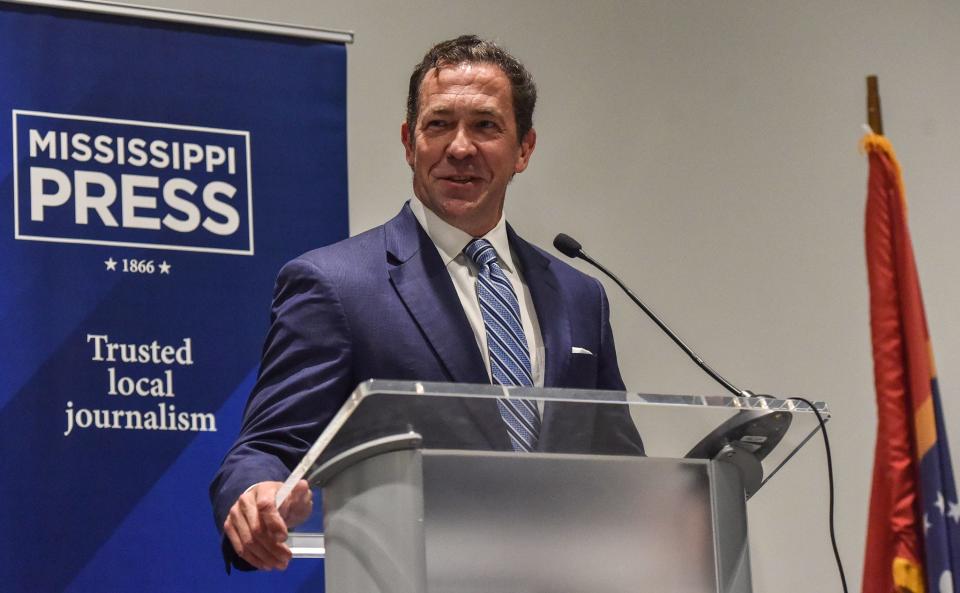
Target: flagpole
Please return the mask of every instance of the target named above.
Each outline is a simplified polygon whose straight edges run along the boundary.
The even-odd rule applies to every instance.
[[[873,132],[879,135],[883,135],[883,129],[881,107],[878,84],[878,77],[875,75],[870,75],[866,77],[867,87],[867,122]]]

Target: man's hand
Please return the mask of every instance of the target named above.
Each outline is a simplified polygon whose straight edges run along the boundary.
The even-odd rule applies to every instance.
[[[312,496],[306,481],[301,480],[281,506],[277,508],[275,502],[276,493],[283,484],[279,482],[260,482],[244,493],[231,508],[224,524],[224,532],[239,556],[259,570],[286,569],[292,553],[286,544],[288,526],[294,527],[308,518],[312,510]]]

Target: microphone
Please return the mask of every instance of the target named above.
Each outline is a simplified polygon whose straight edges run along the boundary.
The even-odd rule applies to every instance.
[[[556,235],[553,243],[554,247],[566,256],[574,259],[580,257],[582,253],[582,245],[570,236],[564,233],[560,233]]]
[[[731,383],[710,367],[693,351],[654,313],[617,277],[606,268],[584,252],[580,243],[568,235],[560,232],[555,238],[553,244],[556,249],[568,257],[575,259],[582,259],[598,269],[615,282],[635,304],[639,306],[648,317],[682,349],[694,362],[698,366],[712,378],[733,394],[740,397],[755,397],[756,395],[748,390],[742,390]]]

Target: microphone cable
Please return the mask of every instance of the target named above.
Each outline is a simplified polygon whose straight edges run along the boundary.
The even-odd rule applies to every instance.
[[[826,428],[826,422],[812,402],[802,397],[788,397],[787,400],[799,401],[805,403],[815,414],[819,423],[819,427],[822,434],[826,456],[827,470],[828,474],[829,506],[828,516],[829,532],[832,548],[841,582],[843,592],[848,593],[848,589],[844,570],[838,547],[835,530],[834,513],[835,515],[835,489],[832,456],[829,440]]]

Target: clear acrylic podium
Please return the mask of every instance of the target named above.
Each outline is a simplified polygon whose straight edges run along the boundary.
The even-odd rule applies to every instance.
[[[292,530],[288,541],[296,557],[324,557],[327,593],[613,593],[645,591],[680,593],[751,593],[745,501],[778,471],[819,428],[815,413],[805,404],[769,398],[649,395],[617,392],[370,380],[359,385],[277,494],[279,504],[301,477],[322,493],[322,527],[317,516]],[[517,453],[511,449],[496,406],[496,398],[522,398],[537,403],[543,423],[536,453]],[[816,403],[820,416],[829,417],[825,404]]]

